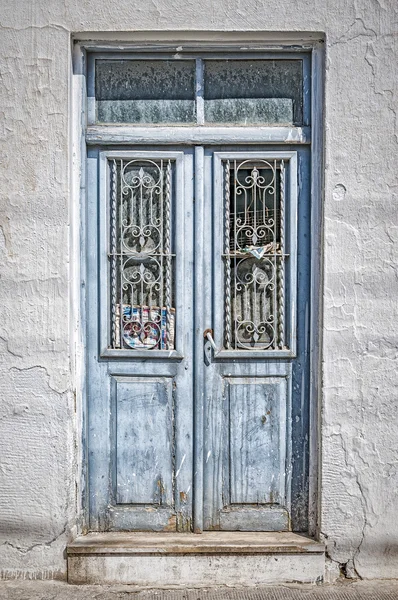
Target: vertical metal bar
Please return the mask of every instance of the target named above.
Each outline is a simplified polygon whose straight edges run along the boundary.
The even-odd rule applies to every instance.
[[[284,218],[285,190],[285,174],[284,161],[282,160],[280,164],[280,188],[279,211],[279,219],[280,255],[279,266],[278,289],[278,341],[279,349],[283,349],[284,345],[284,296],[285,292],[284,287],[285,255],[284,232]]]
[[[141,165],[139,173],[139,188],[140,198],[139,219],[140,237],[143,233],[144,224],[143,201],[144,200],[143,196],[144,178],[144,169]],[[140,299],[137,301],[141,308],[141,326],[143,329],[143,307],[145,303],[144,296],[144,270],[145,268],[143,258],[140,263]],[[133,306],[134,300],[132,296],[131,301],[131,317],[133,313]]]
[[[120,161],[120,191],[119,214],[119,226],[120,248],[120,275],[119,273],[120,281],[119,308],[119,326],[120,344],[120,348],[123,348],[123,275],[124,267],[123,244],[123,177],[124,162],[122,158]]]
[[[117,216],[116,207],[116,198],[117,188],[116,179],[117,173],[116,162],[115,158],[112,162],[111,173],[111,219],[110,217],[111,225],[110,239],[111,263],[111,313],[112,317],[111,340],[111,345],[114,350],[117,346],[116,331],[116,319],[117,321],[116,308],[117,295],[116,288],[117,282],[116,271],[117,267],[116,242],[117,237],[116,232],[116,220]]]
[[[236,350],[238,346],[237,341],[238,334],[237,329],[237,280],[236,282],[237,274],[237,234],[237,202],[236,195],[237,179],[236,181],[237,173],[237,163],[234,159],[234,170],[233,174],[234,190],[234,213],[233,217],[234,221],[234,309],[233,313],[234,321],[234,345]]]
[[[260,174],[256,166],[252,170],[253,182],[253,195],[252,199],[253,213],[253,233],[252,244],[257,245],[259,242],[258,238],[257,223],[257,194],[258,178]],[[250,318],[257,329],[259,324],[260,323],[256,324],[257,303],[257,295],[256,276],[253,272],[252,295],[252,299],[250,303],[251,307],[251,314]]]
[[[159,317],[160,319],[158,323],[159,327],[159,348],[163,350],[162,323],[162,313],[164,305],[164,288],[165,284],[164,280],[165,276],[164,270],[165,266],[164,264],[166,248],[167,224],[165,225],[164,219],[166,218],[164,208],[164,190],[163,179],[164,175],[163,164],[163,160],[161,160],[159,169],[161,190],[160,191],[159,201],[160,205],[160,222],[159,226],[160,246],[159,250],[160,258],[159,256],[160,268],[160,281],[159,304]]]
[[[224,234],[225,286],[225,345],[226,349],[229,349],[231,344],[231,269],[230,246],[230,161],[226,160],[224,168],[224,175],[225,179],[224,184]]]
[[[203,337],[204,325],[204,297],[206,293],[204,282],[205,265],[203,261],[205,238],[204,191],[204,148],[200,146],[195,148],[195,237],[194,241],[195,249],[194,301],[195,324],[194,357],[194,433],[195,437],[194,456],[194,496],[193,511],[194,531],[200,534],[203,530],[203,455],[204,433],[204,341]]]
[[[170,349],[170,326],[171,292],[172,281],[171,260],[171,234],[170,230],[171,222],[171,213],[170,209],[171,195],[171,161],[168,160],[166,171],[165,207],[165,260],[166,264],[165,273],[165,294],[166,316],[166,349]]]
[[[199,58],[196,61],[196,110],[197,124],[204,124],[205,120],[204,115],[204,61]]]
[[[274,187],[273,204],[274,212],[273,210],[274,217],[273,228],[274,232],[273,239],[273,260],[274,270],[273,293],[273,308],[272,312],[273,316],[273,324],[274,338],[272,346],[273,350],[277,348],[277,338],[278,334],[277,325],[278,325],[277,320],[278,311],[277,298],[277,256],[276,252],[277,236],[277,227],[276,225],[277,221],[276,217],[277,213],[277,162],[275,159],[273,162]]]

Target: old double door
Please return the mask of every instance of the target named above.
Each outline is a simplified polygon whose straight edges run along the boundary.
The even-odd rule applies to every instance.
[[[304,147],[201,147],[114,149],[90,148],[88,160],[88,204],[82,218],[85,222],[87,378],[87,496],[90,530],[188,531],[217,530],[267,531],[307,530],[308,501],[308,299],[310,231],[309,150]]]

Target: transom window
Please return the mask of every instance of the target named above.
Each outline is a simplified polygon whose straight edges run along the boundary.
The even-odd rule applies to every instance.
[[[303,57],[281,58],[239,58],[184,58],[179,59],[99,58],[95,59],[93,94],[95,98],[95,109],[94,122],[100,124],[128,123],[138,125],[154,124],[217,125],[274,125],[297,126],[305,124],[303,84],[305,66]]]

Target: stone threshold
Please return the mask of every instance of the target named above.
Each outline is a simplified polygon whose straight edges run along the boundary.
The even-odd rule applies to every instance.
[[[86,555],[119,554],[127,555],[142,554],[172,555],[177,554],[270,554],[324,553],[325,548],[323,544],[303,535],[287,532],[216,532],[212,531],[199,534],[185,533],[119,532],[91,533],[77,537],[67,548],[68,555]]]
[[[253,586],[296,582],[317,583],[323,580],[325,564],[324,545],[305,536],[292,533],[228,532],[207,532],[200,534],[162,533],[92,533],[79,537],[68,546],[68,582],[74,584],[132,585],[152,588],[228,586]]]

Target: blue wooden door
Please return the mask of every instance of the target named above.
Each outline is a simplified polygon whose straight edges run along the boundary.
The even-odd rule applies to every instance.
[[[310,256],[309,251],[310,213],[309,150],[295,147],[231,148],[205,149],[204,158],[205,181],[203,191],[204,213],[212,216],[212,222],[204,248],[204,264],[210,266],[203,275],[208,292],[204,297],[202,324],[204,335],[203,396],[203,528],[208,529],[255,531],[308,530],[308,442],[309,274]]]
[[[149,150],[141,151],[109,151],[98,149],[90,149],[88,161],[89,202],[86,214],[87,248],[87,305],[88,497],[91,530],[108,530],[190,531],[192,518],[193,398],[192,394],[193,368],[192,352],[193,316],[192,274],[193,270],[192,171],[192,151]]]
[[[199,531],[216,529],[253,531],[307,529],[308,504],[308,363],[309,199],[309,151],[305,148],[201,147],[133,150],[90,149],[88,161],[89,202],[85,213],[87,260],[87,369],[88,501],[91,530]]]

